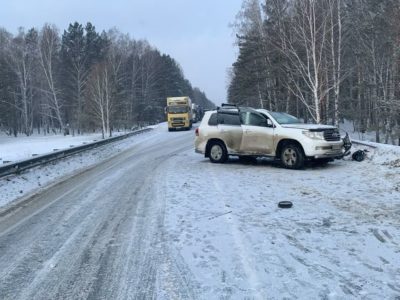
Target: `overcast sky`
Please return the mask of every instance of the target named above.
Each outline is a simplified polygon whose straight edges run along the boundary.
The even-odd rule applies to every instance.
[[[217,104],[226,100],[227,70],[235,60],[236,52],[232,30],[228,25],[234,21],[236,15],[240,8],[242,0],[77,0],[0,0],[0,26],[14,33],[21,26],[26,28],[35,27],[39,28],[45,23],[51,23],[57,25],[61,32],[68,27],[69,23],[76,21],[84,24],[89,21],[99,30],[107,30],[114,27],[136,39],[145,38],[162,52],[169,54],[177,60],[182,67],[186,77],[196,86],[205,91],[208,97]]]

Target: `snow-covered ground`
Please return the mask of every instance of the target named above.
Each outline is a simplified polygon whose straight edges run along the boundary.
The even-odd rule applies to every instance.
[[[173,155],[162,162],[154,174],[149,174],[157,192],[157,203],[164,207],[162,244],[166,245],[161,256],[157,271],[158,290],[155,299],[174,299],[170,284],[178,275],[194,299],[400,299],[400,147],[383,145],[377,145],[376,149],[369,149],[367,159],[362,162],[350,161],[351,157],[322,166],[310,166],[304,170],[285,170],[268,160],[258,160],[257,164],[244,164],[233,158],[224,164],[213,164],[191,149]],[[154,131],[77,155],[52,165],[36,168],[19,176],[14,176],[0,180],[0,205],[45,185],[51,183],[140,143],[142,149],[173,145],[173,138],[186,136],[188,146],[193,142],[193,135],[188,132],[168,133],[164,123]],[[279,209],[277,203],[283,200],[293,201],[293,207],[289,209]],[[120,174],[109,174],[114,180]],[[162,247],[155,244],[150,247]]]
[[[80,153],[54,163],[45,165],[29,170],[18,176],[10,176],[4,179],[0,179],[0,208],[19,198],[38,192],[49,184],[55,183],[64,178],[95,165],[103,160],[108,159],[122,151],[148,139],[153,137],[154,132],[147,132],[129,138]],[[68,148],[70,144],[77,146],[85,142],[89,143],[101,136],[91,135],[86,136],[69,137],[59,136],[54,136],[46,138],[36,137],[19,138],[15,140],[6,140],[7,142],[0,146],[0,152],[6,157],[8,152],[3,149],[10,151],[9,155],[17,159],[25,159],[27,153],[46,153],[51,152],[53,148],[61,149]],[[20,150],[24,153],[19,154]]]
[[[101,133],[96,133],[94,134],[77,135],[75,136],[69,135],[65,136],[61,134],[56,135],[52,134],[45,135],[20,136],[16,137],[0,134],[0,164],[2,164],[6,161],[16,161],[31,158],[33,154],[39,155],[43,154],[50,153],[55,149],[66,149],[72,146],[79,146],[85,143],[89,143],[97,140],[101,140]],[[118,132],[113,135],[123,134]]]
[[[350,138],[355,140],[371,142],[375,142],[376,140],[376,132],[374,131],[367,131],[363,133],[357,130],[354,126],[353,122],[349,120],[344,120],[344,122],[339,124],[342,135],[346,132],[349,134]],[[390,140],[389,138],[389,143],[391,143],[395,145],[398,145],[398,137],[395,136],[395,141]],[[381,133],[381,141],[384,140],[384,135],[385,134]]]
[[[194,276],[202,299],[400,299],[400,147],[382,145],[375,150],[371,149],[366,160],[360,163],[348,160],[337,161],[324,167],[312,167],[299,171],[283,169],[266,160],[261,160],[255,165],[244,165],[233,159],[223,165],[213,164],[201,156],[190,151],[168,162],[164,185],[167,205],[166,222],[170,238],[183,260],[190,263],[190,272]],[[277,203],[283,200],[290,200],[295,205],[290,209],[279,209]]]
[[[363,141],[375,141],[375,131],[371,131],[363,133],[360,132],[354,128],[354,125],[352,121],[348,120],[344,120],[343,123],[339,123],[340,130],[342,135],[346,132],[348,133],[351,139],[353,139]]]

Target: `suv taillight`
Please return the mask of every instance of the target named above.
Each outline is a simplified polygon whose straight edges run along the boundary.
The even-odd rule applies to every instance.
[[[199,136],[199,128],[196,128],[195,131],[195,135],[198,136]]]

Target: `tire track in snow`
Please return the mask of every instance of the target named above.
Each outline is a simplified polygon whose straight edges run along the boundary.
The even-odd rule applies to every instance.
[[[157,298],[164,299],[199,299],[198,293],[199,289],[199,285],[195,281],[195,277],[182,256],[169,240],[169,235],[167,228],[163,227],[158,241],[157,245],[161,250],[158,262],[162,267],[158,269],[157,276]],[[165,204],[165,212],[163,222],[168,215],[173,215],[178,212],[168,209],[168,202],[172,200],[168,198],[168,187],[171,183],[169,182],[170,174],[175,172],[180,165],[177,161],[177,155],[174,155],[165,162],[164,166],[154,179],[157,192],[156,195],[159,200],[160,201]],[[192,150],[192,146],[183,148],[179,153],[183,153],[187,151]]]
[[[256,299],[264,299],[266,295],[262,295],[259,291],[261,286],[263,286],[257,275],[254,260],[251,256],[252,251],[248,248],[246,240],[240,232],[238,222],[235,218],[234,214],[223,215],[225,221],[230,227],[235,245],[239,252],[240,262],[242,266],[252,293]],[[209,173],[211,176],[214,187],[220,196],[219,198],[222,202],[224,208],[227,207],[227,201],[225,201],[226,194],[223,188],[220,183],[221,179],[217,176],[213,167],[216,165],[208,164]]]

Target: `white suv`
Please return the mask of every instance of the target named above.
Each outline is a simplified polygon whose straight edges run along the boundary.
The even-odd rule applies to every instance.
[[[242,157],[273,157],[279,159],[284,167],[294,169],[302,168],[306,159],[328,162],[336,158],[342,158],[351,145],[348,135],[343,140],[336,127],[327,125],[305,124],[295,117],[285,113],[273,112],[263,109],[255,109],[230,105],[224,105],[216,110],[206,112],[199,127],[196,129],[195,152],[203,154],[215,163],[224,163],[230,155]]]

